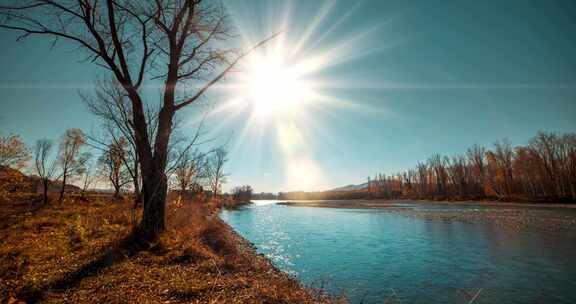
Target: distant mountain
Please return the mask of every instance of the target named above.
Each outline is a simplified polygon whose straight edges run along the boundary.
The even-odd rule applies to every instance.
[[[345,186],[329,190],[328,191],[338,192],[341,191],[354,191],[363,189],[367,188],[368,184],[367,182],[365,183],[356,185],[352,184]]]

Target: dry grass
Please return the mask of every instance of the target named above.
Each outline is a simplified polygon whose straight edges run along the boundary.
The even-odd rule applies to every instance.
[[[0,285],[3,302],[11,298],[50,303],[74,302],[85,303],[325,303],[332,301],[320,292],[302,287],[298,282],[273,267],[267,259],[255,253],[254,249],[216,216],[206,213],[199,202],[171,203],[168,208],[168,230],[157,243],[137,247],[130,241],[131,223],[128,202],[109,202],[101,198],[89,202],[77,200],[65,202],[61,205],[47,207],[31,212],[22,212],[29,204],[1,204],[2,214],[16,214],[0,231]]]

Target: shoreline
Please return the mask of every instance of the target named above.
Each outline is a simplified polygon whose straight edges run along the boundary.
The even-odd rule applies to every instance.
[[[569,209],[576,209],[576,204],[556,203],[519,202],[501,202],[492,200],[486,201],[465,200],[463,201],[437,201],[421,199],[400,199],[396,200],[382,199],[375,199],[371,200],[363,199],[358,199],[354,200],[289,200],[278,202],[277,204],[286,206],[297,207],[337,208],[360,209],[374,209],[403,208],[397,204],[420,204],[443,205],[481,206],[500,207],[534,208]]]
[[[271,260],[264,255],[257,252],[257,248],[255,244],[244,238],[229,225],[217,216],[216,219],[224,228],[224,230],[228,235],[237,249],[248,255],[255,260],[265,265],[265,267],[269,268],[268,272],[277,275],[281,276],[290,281],[298,285],[302,288],[308,291],[314,291],[305,286],[298,280],[287,273],[281,270],[275,266]]]
[[[257,252],[257,246],[243,237],[215,213],[215,219],[223,228],[225,234],[230,238],[233,245],[241,252],[246,255],[245,260],[250,262],[258,267],[264,273],[272,280],[279,280],[286,281],[289,286],[297,292],[300,292],[304,294],[303,298],[309,298],[304,303],[339,303],[338,300],[327,294],[322,290],[315,289],[305,285],[296,278],[275,266],[272,261],[263,254]],[[247,205],[251,203],[241,204],[243,205]]]
[[[358,200],[356,201],[296,201],[281,202],[277,204],[292,207],[333,208],[338,209],[363,210],[378,210],[425,221],[459,222],[481,224],[498,226],[504,229],[516,231],[525,230],[532,230],[559,233],[576,233],[576,205],[554,204],[545,205],[539,204],[530,204],[506,202],[505,203],[495,202],[463,201],[454,202],[450,201],[389,200]],[[466,208],[417,208],[425,207],[427,203],[438,206],[443,205],[447,207],[454,206],[460,206]]]

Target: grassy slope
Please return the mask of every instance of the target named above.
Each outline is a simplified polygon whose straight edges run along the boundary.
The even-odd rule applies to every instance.
[[[254,249],[216,216],[204,213],[197,203],[188,203],[179,208],[170,204],[168,212],[169,229],[157,244],[149,244],[145,250],[135,247],[128,237],[131,229],[129,203],[105,201],[101,199],[91,202],[69,201],[57,206],[51,206],[28,212],[29,204],[1,203],[0,210],[2,221],[0,228],[0,289],[3,302],[11,298],[50,303],[72,302],[91,303],[105,302],[112,303],[314,303],[330,301],[318,292],[302,287],[299,283],[273,267],[268,260],[255,253]]]

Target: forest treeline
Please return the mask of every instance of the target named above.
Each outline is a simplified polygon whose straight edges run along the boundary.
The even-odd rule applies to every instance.
[[[367,179],[366,188],[354,191],[294,192],[280,194],[279,199],[353,199],[368,198],[399,199],[403,198],[418,199],[451,200],[492,199],[506,201],[518,200],[541,201],[570,202],[576,201],[576,133],[562,133],[540,132],[529,140],[527,145],[513,146],[509,139],[497,140],[491,149],[475,144],[464,152],[450,157],[434,154],[424,161],[418,162],[414,168],[393,174],[378,174]]]
[[[79,129],[67,129],[57,141],[49,139],[38,139],[33,147],[28,147],[19,135],[0,136],[0,197],[12,194],[39,194],[44,203],[48,203],[50,198],[49,193],[57,193],[56,199],[60,202],[64,200],[66,193],[75,192],[83,196],[88,193],[101,192],[111,192],[113,198],[120,199],[124,194],[133,197],[136,209],[140,203],[142,187],[135,148],[126,138],[119,135],[98,136],[87,134]],[[222,187],[228,175],[223,168],[228,160],[225,147],[219,147],[203,152],[197,149],[192,149],[187,141],[185,145],[173,145],[169,159],[170,168],[167,172],[168,183],[171,190],[187,197],[202,193],[214,196],[222,194]],[[247,194],[245,190],[252,190],[245,187],[239,187],[243,200]]]

